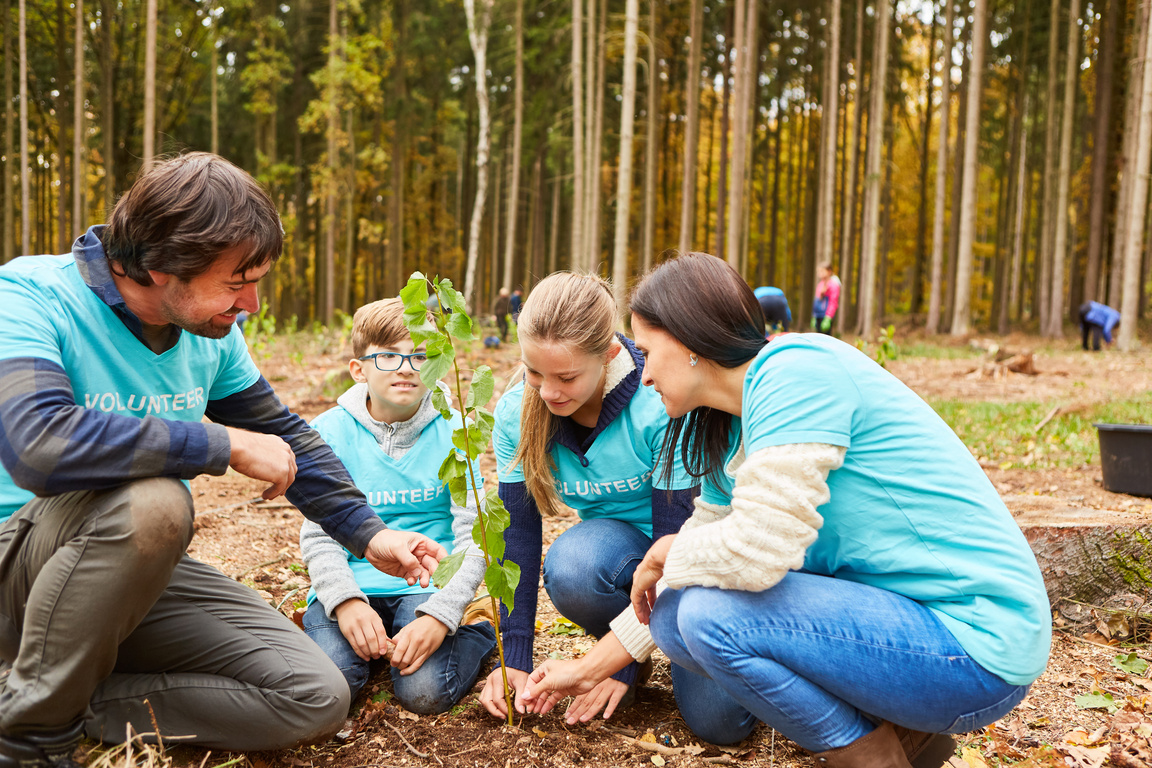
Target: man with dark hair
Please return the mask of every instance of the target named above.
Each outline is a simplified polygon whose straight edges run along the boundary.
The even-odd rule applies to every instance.
[[[250,359],[234,321],[238,312],[258,310],[256,284],[280,254],[283,234],[271,198],[243,171],[215,155],[194,152],[160,164],[144,175],[118,203],[107,227],[95,226],[77,240],[70,255],[22,257],[0,269],[0,517],[0,635],[0,657],[12,667],[0,686],[0,768],[65,767],[80,736],[123,741],[127,727],[169,740],[180,737],[211,748],[238,750],[273,749],[326,738],[338,730],[348,710],[349,688],[322,651],[252,590],[187,556],[195,509],[185,481],[201,474],[221,475],[229,469],[269,484],[263,498],[286,497],[351,552],[393,575],[424,584],[445,550],[426,536],[387,529],[351,482],[345,468],[314,431],[282,405]]]

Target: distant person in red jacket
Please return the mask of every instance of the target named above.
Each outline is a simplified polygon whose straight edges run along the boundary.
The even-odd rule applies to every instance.
[[[818,274],[819,280],[816,287],[813,309],[813,315],[812,326],[814,330],[831,335],[832,323],[838,309],[841,291],[841,281],[834,273],[831,263],[826,263],[818,266]]]

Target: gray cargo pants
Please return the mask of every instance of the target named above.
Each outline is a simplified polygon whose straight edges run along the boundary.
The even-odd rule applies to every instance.
[[[124,741],[129,723],[137,734],[153,732],[152,712],[163,737],[228,750],[274,749],[325,739],[337,731],[349,711],[349,690],[339,670],[309,638],[252,590],[184,554],[192,536],[193,502],[180,481],[159,478],[135,481],[110,491],[76,492],[30,501],[0,527],[0,656],[13,666],[0,695],[0,733],[14,735],[63,727],[83,717],[88,736],[109,741]]]

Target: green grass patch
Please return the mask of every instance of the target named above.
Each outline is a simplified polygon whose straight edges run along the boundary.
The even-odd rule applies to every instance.
[[[929,403],[978,458],[998,464],[1004,469],[1014,468],[1041,469],[1074,467],[1099,462],[1099,444],[1094,422],[1152,424],[1152,392],[1136,397],[1104,403],[1056,416],[1038,433],[1035,428],[1051,410],[1054,404],[1049,402],[992,403],[951,400],[934,400]]]
[[[983,357],[988,353],[984,350],[968,345],[949,345],[920,341],[906,342],[896,338],[898,353],[900,358],[945,359],[966,359]]]

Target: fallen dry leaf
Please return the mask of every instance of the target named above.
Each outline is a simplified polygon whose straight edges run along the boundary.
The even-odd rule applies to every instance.
[[[987,764],[984,760],[982,754],[976,749],[969,747],[963,747],[961,750],[961,756],[965,763],[972,768],[988,768]]]
[[[659,755],[652,755],[650,759],[653,764],[659,767],[665,766],[666,762],[664,758]]]
[[[538,727],[533,727],[532,732],[542,740],[548,736],[548,732]]]

